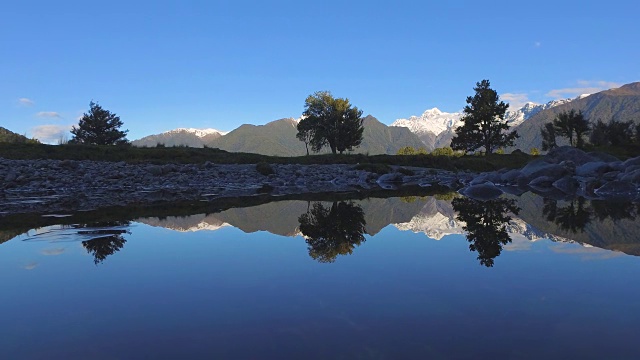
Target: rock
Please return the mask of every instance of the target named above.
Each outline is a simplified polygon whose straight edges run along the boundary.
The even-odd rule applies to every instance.
[[[554,181],[556,181],[556,178],[548,176],[540,176],[531,181],[528,185],[533,188],[540,189],[546,189],[551,188]]]
[[[390,173],[384,174],[379,177],[377,181],[378,184],[395,183],[402,183],[403,179],[403,174],[397,172],[394,172]]]
[[[640,156],[633,158],[624,161],[623,165],[625,168],[630,166],[639,165],[640,165]]]
[[[580,184],[576,179],[570,176],[566,176],[552,183],[552,186],[563,192],[567,194],[575,194],[579,188]]]
[[[520,170],[514,169],[506,172],[502,174],[500,178],[500,182],[508,184],[513,184],[517,182],[518,177],[522,174]]]
[[[462,194],[470,198],[483,201],[488,200],[494,199],[498,197],[504,192],[491,183],[485,183],[483,184],[473,185],[466,188],[461,191]]]
[[[544,176],[548,177],[554,181],[566,175],[569,175],[569,173],[565,167],[561,165],[557,164],[549,164],[548,166],[539,168],[528,175],[529,179],[534,179],[539,177]]]
[[[615,197],[619,197],[623,196],[636,195],[638,191],[638,186],[630,182],[624,181],[612,181],[606,183],[600,187],[593,191],[597,196]]]
[[[619,180],[636,184],[640,184],[640,169],[637,169],[634,171],[622,174]]]
[[[601,161],[596,161],[592,162],[588,162],[584,164],[577,167],[576,170],[576,175],[581,176],[598,176],[612,169],[611,168],[608,163]]]
[[[619,159],[612,155],[606,153],[594,151],[595,152],[590,152],[587,154],[597,160],[605,162],[613,162],[620,161]]]
[[[545,157],[545,160],[552,163],[559,163],[565,160],[569,160],[573,162],[578,166],[588,162],[596,161],[599,160],[593,157],[581,150],[573,147],[567,146],[563,146],[552,149]]]
[[[147,166],[146,170],[151,174],[155,176],[157,176],[162,175],[163,171],[162,167],[161,167],[157,165],[149,165],[151,166]]]
[[[17,179],[18,175],[15,171],[10,171],[5,177],[4,181],[8,183],[12,183],[13,182]]]

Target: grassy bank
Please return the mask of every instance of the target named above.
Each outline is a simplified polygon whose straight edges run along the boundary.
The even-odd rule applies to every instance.
[[[518,168],[530,161],[533,157],[527,154],[493,154],[489,156],[466,156],[458,157],[427,155],[376,155],[352,154],[336,155],[328,154],[293,157],[282,157],[243,153],[232,153],[217,149],[205,148],[167,147],[142,148],[126,146],[59,145],[0,143],[0,157],[10,159],[50,159],[65,160],[124,161],[130,163],[140,163],[145,162],[158,164],[169,163],[203,163],[207,161],[222,164],[245,164],[262,163],[285,164],[379,164],[424,167],[454,170],[488,171],[503,168]]]

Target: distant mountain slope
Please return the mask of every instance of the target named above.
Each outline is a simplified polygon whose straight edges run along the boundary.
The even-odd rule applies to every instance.
[[[132,141],[132,146],[145,147],[154,147],[159,144],[164,145],[169,147],[174,146],[201,147],[210,142],[222,136],[225,133],[214,129],[206,129],[180,128],[165,132],[160,134],[147,136],[137,140]]]
[[[13,132],[3,127],[0,127],[0,142],[18,143],[22,143],[30,141],[33,141],[22,135]]]
[[[256,153],[265,155],[284,156],[292,156],[303,155],[306,153],[304,143],[300,141],[296,138],[297,128],[297,122],[291,118],[286,118],[270,122],[264,125],[255,125],[245,124],[223,136],[207,143],[208,146],[213,147],[232,152],[237,152]]]
[[[306,154],[305,144],[296,138],[297,130],[297,121],[292,118],[285,118],[262,125],[253,125],[245,124],[230,132],[223,135],[213,134],[200,137],[193,129],[178,129],[156,135],[152,135],[132,142],[133,146],[156,146],[159,142],[167,146],[182,145],[196,147],[208,146],[232,152],[241,152],[280,156],[301,156]],[[410,146],[417,148],[423,146],[423,142],[406,128],[390,127],[380,122],[372,116],[366,116],[363,121],[364,130],[362,144],[354,150],[355,153],[382,154],[395,154],[401,147]],[[329,152],[329,149],[324,149],[322,153]]]
[[[549,108],[539,112],[515,128],[521,137],[516,141],[516,147],[526,151],[534,147],[541,148],[540,128],[546,123],[551,122],[560,112],[572,110],[581,111],[590,122],[595,122],[599,119],[606,123],[613,120],[624,121],[633,121],[640,124],[640,82],[628,84],[616,89],[607,90],[584,97],[580,97],[573,101]]]

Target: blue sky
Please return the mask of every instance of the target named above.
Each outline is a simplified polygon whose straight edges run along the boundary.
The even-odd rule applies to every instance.
[[[387,124],[436,106],[444,111],[460,111],[476,82],[487,78],[502,97],[515,105],[524,101],[542,102],[605,89],[640,80],[640,32],[637,22],[640,5],[633,1],[484,2],[470,1],[280,1],[22,1],[3,2],[0,19],[0,127],[53,142],[87,110],[92,99],[122,118],[131,140],[179,127],[212,128],[229,131],[244,123],[261,124],[281,118],[301,116],[305,97],[318,90],[329,90],[336,96],[349,98],[354,105]]]

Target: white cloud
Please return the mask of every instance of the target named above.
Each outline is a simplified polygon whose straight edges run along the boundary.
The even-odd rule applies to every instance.
[[[584,94],[591,94],[605,90],[619,87],[623,85],[615,82],[603,81],[590,81],[580,80],[576,82],[576,87],[571,87],[556,89],[549,91],[546,96],[556,99],[571,98]]]
[[[32,137],[37,139],[44,143],[51,143],[55,144],[60,140],[68,139],[69,135],[69,132],[73,126],[69,125],[64,126],[62,125],[49,124],[51,125],[42,125],[34,127],[31,130]]]
[[[42,254],[48,256],[55,256],[63,254],[65,251],[65,249],[63,248],[54,248],[50,249],[45,249],[41,251]]]
[[[32,270],[36,268],[39,264],[36,262],[32,262],[28,264],[23,267],[24,269],[28,270]]]
[[[58,112],[50,111],[41,111],[36,114],[36,116],[44,118],[62,118],[60,114]]]
[[[34,105],[36,103],[32,100],[27,98],[21,98],[17,101],[20,106],[29,107]]]
[[[530,102],[529,97],[528,99],[528,94],[524,93],[505,93],[501,95],[500,96],[501,100],[505,101],[509,103],[511,109],[517,109],[522,107],[525,103]]]
[[[534,47],[537,48],[541,47],[542,45],[543,44],[539,41],[535,41],[537,42],[534,42]]]

